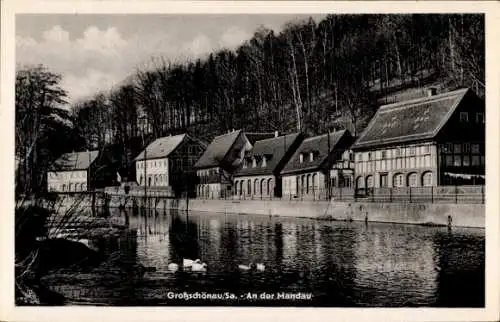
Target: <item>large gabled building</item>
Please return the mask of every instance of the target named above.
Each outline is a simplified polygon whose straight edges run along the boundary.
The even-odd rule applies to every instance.
[[[47,179],[48,191],[55,192],[81,192],[88,191],[91,187],[92,177],[95,173],[95,165],[100,151],[95,151],[77,152],[67,153],[58,158],[47,174]]]
[[[436,95],[435,91],[431,89],[426,97],[383,106],[378,111],[352,147],[355,154],[355,165],[356,185],[358,189],[385,187],[409,187],[463,184],[480,184],[484,182],[485,160],[485,102],[469,89],[462,89]]]
[[[283,196],[293,198],[318,198],[327,196],[327,191],[328,187],[338,187],[340,183],[349,180],[349,178],[336,179],[331,175],[343,175],[342,172],[334,171],[334,165],[338,163],[349,149],[352,144],[354,139],[348,130],[341,130],[322,135],[317,136],[304,139],[290,160],[281,172],[283,183]],[[345,175],[352,175],[345,168]]]
[[[233,175],[235,171],[239,168],[247,152],[251,150],[254,143],[258,140],[273,137],[275,133],[246,133],[241,130],[234,130],[227,133],[215,137],[209,145],[204,153],[194,166],[198,177],[198,182],[196,190],[199,197],[206,198],[220,198],[232,195]]]
[[[159,138],[154,141],[150,144],[135,158],[136,166],[136,175],[138,186],[144,186],[162,188],[171,191],[176,195],[186,191],[191,193],[194,192],[195,180],[195,175],[193,165],[203,153],[206,147],[203,143],[187,134],[170,136]]]
[[[282,193],[282,181],[280,172],[289,160],[295,151],[299,146],[303,139],[302,134],[297,133],[280,136],[276,132],[276,137],[257,141],[251,150],[246,154],[241,167],[234,175],[234,194],[236,198],[264,198],[281,197]]]

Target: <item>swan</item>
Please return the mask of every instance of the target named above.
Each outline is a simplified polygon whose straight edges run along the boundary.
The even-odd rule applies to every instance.
[[[206,272],[207,268],[207,264],[206,263],[194,262],[191,267],[191,270],[194,272]]]
[[[265,265],[262,263],[257,263],[256,268],[258,271],[264,271],[265,269]]]
[[[238,268],[241,270],[249,270],[251,269],[251,265],[245,265],[242,264],[238,265]]]
[[[183,267],[185,268],[192,267],[194,263],[199,264],[201,264],[201,261],[198,259],[194,260],[194,261],[190,259],[183,259]]]
[[[171,263],[169,264],[168,265],[168,270],[172,272],[176,272],[178,270],[179,266],[179,265],[175,263]]]

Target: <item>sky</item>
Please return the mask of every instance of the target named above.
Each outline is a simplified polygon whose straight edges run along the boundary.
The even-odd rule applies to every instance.
[[[69,102],[75,102],[102,91],[108,91],[140,68],[151,65],[152,58],[163,57],[172,61],[185,61],[203,56],[215,50],[222,48],[233,49],[252,37],[253,34],[261,25],[279,32],[287,22],[306,19],[310,16],[278,15],[150,15],[95,15],[61,14],[23,14],[16,16],[16,62],[18,66],[43,64],[52,71],[62,75],[62,86],[69,94]],[[312,18],[318,20],[323,17],[318,15]]]

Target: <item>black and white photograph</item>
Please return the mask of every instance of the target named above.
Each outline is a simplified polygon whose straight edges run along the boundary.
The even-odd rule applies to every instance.
[[[486,67],[486,11],[433,12],[337,12],[333,3],[332,10],[319,13],[219,13],[170,13],[167,5],[149,13],[81,13],[16,13],[14,18],[12,106],[2,90],[2,110],[12,109],[12,136],[12,149],[4,150],[4,160],[14,164],[10,188],[13,198],[13,261],[12,300],[16,308],[37,306],[106,307],[182,307],[441,308],[484,309],[486,305],[486,257],[487,203],[497,199],[486,187],[499,178],[486,176],[491,158],[486,142],[486,130],[491,110]]]

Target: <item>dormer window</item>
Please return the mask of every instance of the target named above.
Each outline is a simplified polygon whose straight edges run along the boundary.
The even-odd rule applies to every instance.
[[[300,153],[299,158],[299,162],[302,163],[303,163],[304,159],[303,161],[304,157],[304,154],[302,153]]]
[[[468,122],[468,113],[466,112],[460,112],[460,122]]]
[[[257,163],[257,161],[255,157],[253,157],[252,160],[252,167],[255,168]]]
[[[248,161],[245,157],[245,159],[243,159],[243,168],[247,168],[248,166]]]
[[[262,159],[262,167],[266,167],[267,165],[267,160],[266,156],[263,156]]]
[[[311,152],[309,154],[309,160],[310,162],[314,161],[314,154],[315,153]]]

